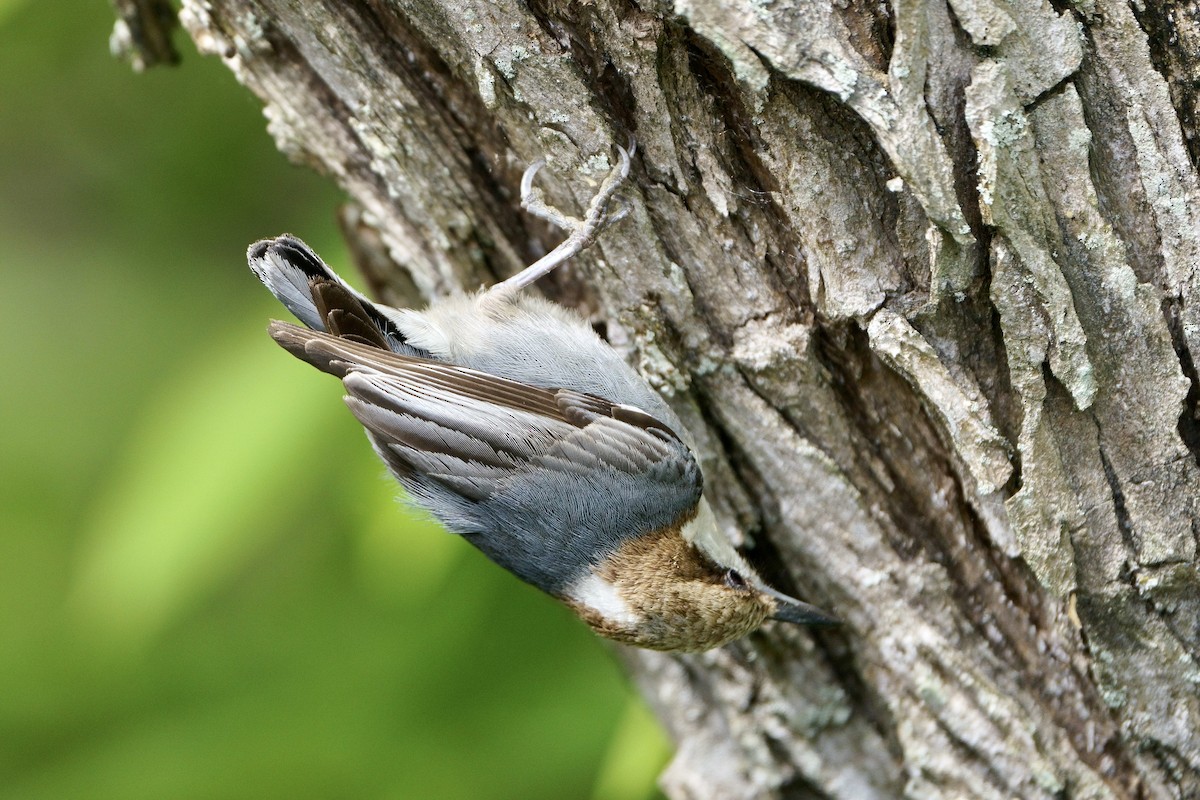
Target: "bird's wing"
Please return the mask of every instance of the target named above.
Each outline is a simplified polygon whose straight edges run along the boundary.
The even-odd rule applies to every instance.
[[[625,539],[676,524],[693,515],[702,491],[702,475],[690,451],[670,428],[638,409],[570,390],[541,388],[440,362],[403,356],[374,347],[281,323],[273,323],[271,333],[285,348],[324,371],[340,376],[347,390],[346,403],[366,429],[377,452],[418,503],[440,518],[451,530],[469,535],[488,555],[530,582],[553,592],[616,549]]]

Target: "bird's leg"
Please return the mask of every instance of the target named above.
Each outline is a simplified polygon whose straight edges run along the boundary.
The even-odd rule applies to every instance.
[[[592,244],[606,226],[624,217],[630,208],[622,203],[617,213],[609,214],[608,207],[614,196],[629,174],[632,153],[636,150],[632,143],[629,151],[617,145],[620,156],[619,162],[604,179],[585,212],[583,219],[576,219],[547,204],[540,190],[533,186],[533,178],[545,162],[540,160],[531,165],[524,173],[521,184],[522,207],[534,215],[570,232],[568,238],[544,256],[517,274],[491,287],[487,293],[491,295],[511,294],[529,285]]]

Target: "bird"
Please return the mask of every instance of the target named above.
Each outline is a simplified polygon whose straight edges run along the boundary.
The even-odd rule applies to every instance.
[[[682,423],[664,400],[578,313],[523,290],[594,242],[602,230],[626,215],[629,206],[615,195],[630,172],[632,147],[623,148],[580,219],[569,216],[546,203],[533,181],[544,161],[529,166],[521,181],[522,208],[570,232],[561,244],[517,274],[486,289],[443,297],[422,310],[399,309],[373,302],[344,281],[299,238],[287,234],[253,243],[246,252],[250,269],[302,324],[272,321],[268,333],[289,353],[343,382],[346,405],[361,424],[373,449],[413,503],[519,578],[563,602],[599,635],[624,644],[667,652],[699,652],[725,645],[774,620],[810,625],[838,624],[832,614],[775,590],[765,583],[721,532],[703,492],[703,476]]]

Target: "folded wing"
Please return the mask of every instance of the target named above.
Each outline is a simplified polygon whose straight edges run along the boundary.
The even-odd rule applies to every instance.
[[[498,563],[545,590],[556,593],[628,539],[659,528],[681,524],[694,513],[701,494],[703,477],[690,451],[671,429],[642,411],[571,390],[539,388],[449,364],[396,354],[367,344],[275,322],[270,334],[293,354],[344,380],[349,407],[365,428],[376,451],[414,499],[455,532],[462,533]]]

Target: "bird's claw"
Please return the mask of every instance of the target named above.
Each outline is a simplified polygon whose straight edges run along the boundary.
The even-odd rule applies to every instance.
[[[521,207],[534,216],[547,221],[558,227],[569,230],[574,230],[581,225],[582,221],[563,213],[556,208],[546,203],[541,191],[532,184],[537,173],[546,163],[544,159],[540,159],[528,167],[523,174],[520,189]]]
[[[523,174],[520,186],[521,206],[530,213],[569,232],[569,236],[549,253],[516,275],[495,285],[489,290],[490,294],[503,295],[523,288],[591,245],[605,227],[627,216],[631,208],[629,203],[616,196],[616,192],[628,177],[631,167],[631,158],[636,149],[632,140],[629,150],[618,145],[619,161],[604,178],[581,219],[567,215],[545,202],[540,189],[534,187],[534,178],[546,162],[539,160],[530,165]],[[615,200],[619,207],[613,214],[608,212],[609,204]]]
[[[583,219],[575,218],[546,203],[541,190],[534,186],[535,176],[546,163],[544,159],[540,159],[529,166],[523,174],[520,186],[521,205],[527,212],[574,234],[586,228],[595,228],[591,233],[593,237],[602,228],[625,217],[629,212],[631,206],[621,201],[621,208],[616,214],[607,214],[607,208],[621,184],[627,179],[631,169],[631,159],[636,150],[636,143],[631,140],[629,149],[616,145],[620,160],[602,181],[599,189],[590,202]]]

